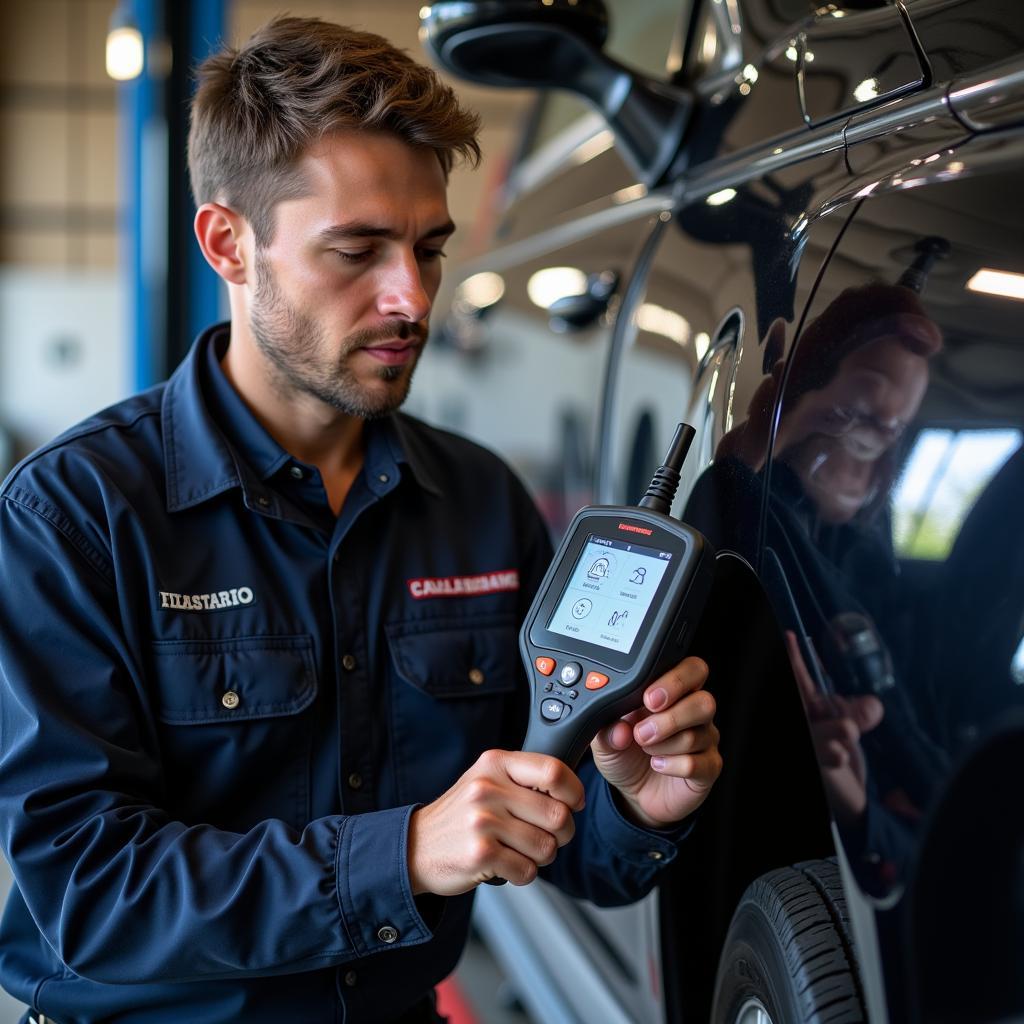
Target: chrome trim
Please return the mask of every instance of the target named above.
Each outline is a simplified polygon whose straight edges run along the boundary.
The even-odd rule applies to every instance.
[[[556,226],[529,237],[492,250],[485,256],[463,265],[460,269],[460,280],[482,270],[498,270],[529,261],[549,251],[567,246],[599,232],[648,216],[656,216],[663,212],[672,210],[674,203],[672,195],[665,191],[659,191],[637,199],[605,208]]]
[[[891,133],[936,120],[954,117],[953,103],[985,102],[990,98],[1024,91],[1024,68],[1018,62],[1002,65],[1000,74],[975,75],[951,86],[942,86],[895,99],[886,104],[852,116],[842,122],[813,128],[798,128],[753,147],[695,167],[672,186],[620,205],[613,205],[497,249],[462,268],[465,277],[482,269],[495,269],[535,257],[560,246],[570,244],[606,228],[629,222],[633,219],[672,210],[678,203],[699,200],[725,187],[737,186],[798,162],[845,149],[875,138],[880,131]]]
[[[970,131],[984,131],[1019,123],[1024,119],[1024,61],[1016,58],[967,77],[950,85],[948,99],[952,111]]]
[[[887,135],[950,117],[951,113],[946,93],[946,86],[915,92],[912,97],[897,99],[867,111],[857,113],[849,117],[844,130],[847,148],[871,140],[882,134]]]
[[[566,163],[577,150],[603,133],[609,133],[609,147],[615,143],[606,119],[596,111],[586,111],[542,145],[523,159],[509,174],[506,207],[521,192],[533,190],[565,169]]]

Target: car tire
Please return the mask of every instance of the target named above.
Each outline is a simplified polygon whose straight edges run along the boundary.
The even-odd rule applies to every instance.
[[[713,1024],[855,1024],[866,1020],[838,869],[833,861],[819,859],[772,871],[755,880],[746,890],[737,907],[725,941],[717,975],[712,1016]]]

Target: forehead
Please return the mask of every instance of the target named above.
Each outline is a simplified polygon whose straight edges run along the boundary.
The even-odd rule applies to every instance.
[[[298,168],[306,186],[302,197],[282,202],[281,206],[312,220],[334,223],[358,217],[365,221],[378,221],[389,226],[411,230],[434,227],[448,219],[445,176],[437,155],[430,148],[413,146],[390,134],[364,131],[343,131],[326,136],[307,150],[299,160]]]

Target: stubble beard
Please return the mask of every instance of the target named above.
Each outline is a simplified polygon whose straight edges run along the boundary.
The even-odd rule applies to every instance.
[[[381,418],[400,408],[408,395],[418,356],[404,366],[382,365],[374,369],[375,378],[389,387],[371,390],[360,384],[347,363],[353,352],[374,342],[397,338],[419,340],[421,352],[428,338],[422,325],[403,322],[377,329],[353,332],[344,339],[335,360],[328,362],[329,341],[322,327],[312,318],[290,305],[281,292],[266,259],[256,254],[257,283],[250,320],[252,334],[258,348],[267,360],[273,373],[272,386],[286,398],[307,394],[346,414],[368,420]]]

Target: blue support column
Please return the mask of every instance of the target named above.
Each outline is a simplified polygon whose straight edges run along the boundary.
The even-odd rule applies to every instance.
[[[188,319],[185,326],[188,338],[194,338],[204,329],[220,317],[223,283],[206,262],[194,240],[188,249],[189,285]],[[226,0],[204,0],[191,4],[189,68],[196,66],[211,53],[219,49],[226,32]]]
[[[163,111],[164,74],[159,57],[162,38],[162,3],[158,0],[128,0],[123,5],[131,21],[143,35],[144,61],[142,75],[119,86],[119,159],[120,189],[122,194],[120,263],[127,305],[126,324],[129,332],[131,365],[129,377],[137,390],[148,386],[163,377],[166,342],[167,220],[167,195],[166,123]]]
[[[138,390],[164,379],[182,358],[196,332],[219,318],[218,279],[202,258],[191,231],[194,208],[187,180],[186,145],[189,100],[193,92],[192,69],[220,44],[224,27],[226,0],[123,0],[122,7],[142,34],[145,53],[143,74],[119,87],[120,184],[123,197],[121,265],[127,298],[132,364],[130,378]]]

